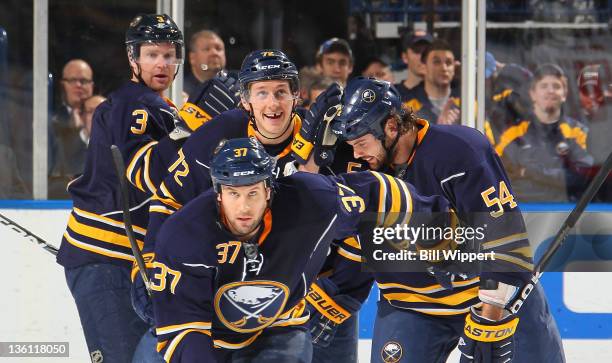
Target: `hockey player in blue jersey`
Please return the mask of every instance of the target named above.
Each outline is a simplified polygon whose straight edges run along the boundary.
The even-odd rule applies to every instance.
[[[421,197],[408,183],[374,171],[344,174],[335,177],[298,172],[288,177],[275,179],[275,160],[255,138],[240,138],[222,142],[212,158],[210,168],[213,187],[201,194],[170,217],[157,235],[152,273],[153,300],[159,347],[167,362],[311,362],[312,346],[309,330],[305,327],[308,317],[304,298],[325,260],[332,241],[360,233],[366,234],[371,224],[364,217],[371,213],[387,220],[392,210],[397,218],[406,218],[414,211],[439,212],[448,218],[436,219],[437,224],[447,224],[452,220],[448,201],[442,197]],[[342,310],[335,310],[334,315],[342,314]]]
[[[318,156],[318,152],[308,148],[314,136],[310,134],[308,125],[318,123],[328,109],[340,103],[340,88],[334,84],[319,96],[309,111],[297,108],[298,82],[297,68],[281,50],[265,49],[252,52],[245,57],[239,75],[241,95],[241,107],[224,113],[202,126],[186,141],[173,164],[174,170],[164,179],[151,203],[149,224],[145,244],[145,258],[153,250],[156,233],[162,224],[170,215],[211,186],[209,167],[213,150],[221,140],[241,137],[254,136],[261,142],[268,153],[276,158],[275,177],[290,175],[298,169],[294,159],[304,158],[311,152]],[[344,349],[334,351],[347,362],[355,362],[357,353],[357,318],[347,314],[348,323],[342,325],[342,330],[338,334],[336,348],[342,340]],[[344,149],[340,149],[324,171],[335,173],[358,170],[366,164],[353,159],[349,148],[346,144]],[[353,312],[361,305],[351,297],[346,296],[335,302]],[[142,310],[149,310],[143,284],[139,286]],[[315,358],[328,355],[332,350],[316,345]],[[366,283],[363,295],[359,300],[366,299],[369,289]]]
[[[520,321],[515,334],[500,334],[502,339],[488,339],[473,333],[474,328],[501,332],[519,321],[504,309],[525,281],[533,267],[532,256],[524,224],[509,182],[500,160],[485,137],[476,130],[467,127],[434,125],[413,116],[410,110],[402,107],[397,91],[388,83],[372,79],[356,78],[349,82],[344,94],[341,114],[332,121],[331,128],[336,136],[353,146],[354,156],[366,160],[372,170],[384,170],[412,184],[424,195],[444,195],[451,203],[463,225],[486,227],[484,237],[478,246],[483,252],[495,252],[496,261],[481,263],[479,278],[466,278],[447,272],[442,268],[434,269],[435,273],[402,273],[388,275],[385,279],[376,278],[381,291],[372,346],[372,362],[384,361],[391,353],[394,362],[443,362],[458,343],[463,362],[564,362],[564,356],[560,337],[541,288],[537,287],[518,314]],[[346,243],[340,254],[358,261],[360,250]]]
[[[169,88],[183,61],[183,35],[171,18],[164,14],[148,14],[134,17],[126,33],[126,48],[132,74],[130,81],[109,95],[108,100],[100,105],[95,112],[84,173],[67,187],[74,204],[57,258],[58,263],[64,266],[68,285],[75,300],[92,359],[114,362],[130,362],[138,341],[146,331],[147,325],[135,314],[130,301],[130,268],[134,259],[124,228],[116,173],[113,167],[110,145],[117,145],[128,165],[126,175],[130,182],[129,197],[134,231],[140,248],[142,248],[148,220],[148,201],[164,176],[183,140],[195,126],[193,122],[204,119],[196,98],[190,110],[199,109],[201,114],[187,113],[185,117],[191,124],[178,116],[178,111],[171,101],[163,97],[163,92]],[[198,97],[205,97],[201,91]]]
[[[183,146],[174,162],[175,170],[163,180],[151,205],[151,214],[146,241],[147,245],[154,243],[156,232],[166,218],[186,203],[211,186],[209,166],[213,150],[221,140],[249,136],[256,137],[264,146],[269,154],[277,158],[275,176],[289,175],[297,170],[291,151],[291,144],[294,138],[299,133],[305,114],[296,108],[299,89],[297,68],[281,50],[266,49],[254,51],[245,57],[239,75],[241,99],[241,107],[225,112],[198,129]],[[307,122],[314,122],[314,118],[321,117],[320,112],[340,102],[340,87],[333,86],[323,94],[315,108],[307,116]]]

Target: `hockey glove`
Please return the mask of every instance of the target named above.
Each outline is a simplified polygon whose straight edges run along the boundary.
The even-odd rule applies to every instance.
[[[180,141],[185,139],[190,136],[192,131],[189,126],[186,122],[180,115],[182,111],[181,109],[177,115],[174,109],[173,115],[174,129],[168,134],[169,138],[175,141]]]
[[[236,79],[230,76],[225,72],[221,70],[214,78],[203,83],[188,99],[179,112],[187,127],[192,132],[196,130],[199,126],[223,112],[234,108],[238,105],[239,98],[237,95],[238,85]]]
[[[145,322],[150,326],[155,326],[154,321],[153,306],[152,301],[148,294],[146,287],[140,274],[136,274],[136,275],[131,288],[131,299],[132,305],[137,315]]]
[[[339,325],[348,319],[354,313],[360,309],[361,303],[349,295],[338,294],[338,287],[330,280],[326,278],[319,278],[317,282],[312,284],[311,288],[306,297],[308,302],[307,307],[310,312],[310,330],[313,344],[323,348],[327,347],[331,344]]]
[[[472,307],[469,314],[467,314],[463,333],[459,341],[458,347],[461,353],[460,363],[508,363],[512,361],[514,349],[514,340],[513,336],[517,328],[519,318],[514,315],[508,315],[499,321],[493,321],[479,315],[479,311]]]
[[[325,128],[324,121],[331,121],[336,115],[339,109],[338,105],[341,101],[342,89],[338,84],[334,83],[318,96],[316,100],[306,114],[302,122],[301,129],[295,136],[291,147],[294,158],[299,164],[306,164],[315,149],[315,140],[320,132]],[[323,159],[328,160],[330,155],[329,154]]]

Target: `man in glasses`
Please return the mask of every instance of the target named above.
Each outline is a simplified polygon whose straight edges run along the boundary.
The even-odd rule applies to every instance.
[[[344,86],[353,70],[353,65],[354,63],[352,51],[347,41],[339,38],[331,38],[320,45],[316,55],[316,69],[325,77],[330,78]]]
[[[54,199],[59,198],[66,199],[70,197],[66,191],[66,184],[84,169],[86,145],[81,139],[79,134],[83,126],[80,115],[85,100],[92,96],[94,86],[92,69],[88,63],[81,59],[72,59],[64,66],[60,82],[61,104],[56,108],[51,121],[51,127],[52,131],[50,141],[51,150],[49,184],[49,198]]]

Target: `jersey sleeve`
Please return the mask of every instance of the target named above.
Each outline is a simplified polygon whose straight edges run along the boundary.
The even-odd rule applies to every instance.
[[[481,252],[491,252],[496,258],[487,260],[481,262],[481,280],[490,279],[516,285],[529,278],[529,272],[533,270],[532,252],[521,212],[514,198],[509,180],[504,170],[500,159],[496,154],[490,153],[490,158],[483,161],[479,164],[442,180],[442,187],[451,200],[455,200],[457,205],[453,206],[456,210],[461,223],[481,229],[482,236],[473,242]]]
[[[151,200],[149,211],[149,221],[145,243],[145,251],[153,251],[157,233],[159,229],[166,219],[178,210],[184,205],[212,186],[209,171],[209,156],[207,157],[204,152],[193,150],[192,145],[197,144],[198,138],[188,140],[178,152],[168,168],[168,173],[159,186]],[[198,135],[194,133],[193,137]]]
[[[158,235],[159,240],[156,246],[154,263],[150,271],[152,295],[156,325],[156,334],[161,344],[167,344],[182,333],[192,329],[208,332],[211,326],[211,305],[216,267],[215,250],[206,251],[198,241],[191,240],[175,229],[173,224],[163,228]]]
[[[167,104],[160,98],[155,96],[158,100],[147,97],[131,105],[125,115],[129,120],[129,129],[124,143],[119,146],[123,155],[127,156],[126,176],[131,184],[144,193],[153,194],[166,173],[169,164],[179,148],[179,143],[171,139],[168,134],[172,129],[176,115],[176,110]]]

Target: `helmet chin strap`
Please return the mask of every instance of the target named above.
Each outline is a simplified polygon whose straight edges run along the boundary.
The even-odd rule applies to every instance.
[[[382,145],[386,152],[386,162],[390,165],[394,164],[393,163],[393,152],[394,152],[400,137],[401,136],[399,132],[398,132],[394,140],[390,146],[388,147],[385,146],[385,138],[383,134],[383,137],[379,140],[381,140]]]
[[[257,123],[254,116],[252,104],[249,102],[250,111],[249,112],[249,120],[255,131],[257,132],[263,137],[268,140],[275,140],[281,138],[287,131],[292,125],[292,121],[296,113],[295,111],[296,101],[294,100],[292,104],[292,109],[289,122],[287,126],[279,136],[275,137],[269,137],[263,134],[261,130],[257,127]]]

